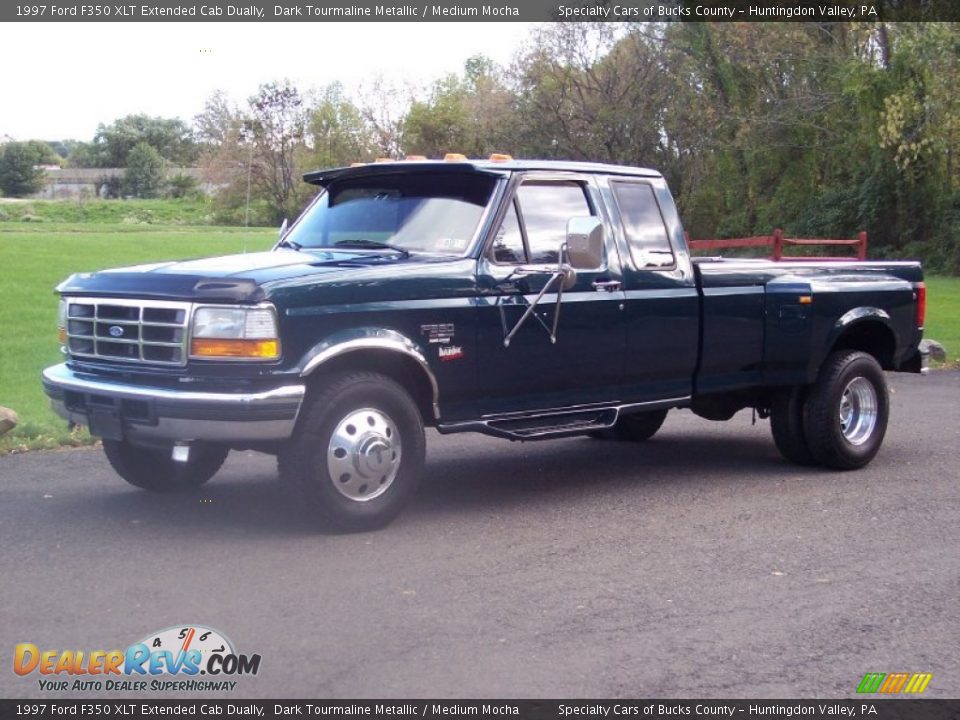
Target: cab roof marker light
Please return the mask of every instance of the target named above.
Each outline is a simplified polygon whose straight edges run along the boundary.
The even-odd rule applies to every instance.
[[[502,153],[492,153],[488,158],[490,162],[509,162],[513,160],[513,158],[511,155]]]
[[[446,153],[444,157],[444,161],[449,162],[459,162],[466,161],[467,157],[463,154],[459,153]]]
[[[369,163],[359,162],[354,162],[350,164],[350,167],[361,167],[366,165]]]
[[[407,161],[424,161],[428,158],[424,155],[407,155],[405,159]]]
[[[377,163],[386,163],[395,161],[391,158],[387,157],[379,157],[375,159],[376,164]]]

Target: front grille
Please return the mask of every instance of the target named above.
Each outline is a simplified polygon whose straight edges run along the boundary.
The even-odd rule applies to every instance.
[[[185,365],[187,357],[188,328],[191,307],[190,303],[142,300],[122,300],[94,298],[67,298],[67,350],[71,356],[135,363],[149,363],[167,365]]]

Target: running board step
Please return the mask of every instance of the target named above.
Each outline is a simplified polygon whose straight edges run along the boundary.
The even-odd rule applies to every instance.
[[[438,428],[442,433],[467,431],[473,431],[513,440],[536,440],[578,435],[609,428],[616,423],[618,412],[616,408],[573,412],[565,412],[518,418],[481,420],[442,426]]]

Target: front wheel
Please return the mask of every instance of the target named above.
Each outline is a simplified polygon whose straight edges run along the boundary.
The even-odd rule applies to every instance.
[[[151,448],[132,445],[128,441],[105,440],[103,444],[104,452],[113,469],[127,482],[142,489],[159,492],[170,492],[187,490],[198,487],[213,477],[225,461],[229,450],[226,446],[210,444],[196,444],[191,447],[188,462],[178,462],[171,459],[172,448]]]
[[[815,383],[808,391],[804,406],[803,426],[807,444],[812,455],[821,464],[841,471],[861,468],[870,462],[879,450],[885,434],[889,413],[889,395],[883,370],[872,356],[859,351],[838,351],[828,357]]]
[[[383,527],[397,515],[414,494],[419,481],[425,458],[424,428],[418,408],[408,393],[392,379],[374,372],[354,372],[328,377],[322,389],[308,399],[294,435],[281,450],[279,460],[280,476],[302,495],[323,524],[340,530],[359,531]]]

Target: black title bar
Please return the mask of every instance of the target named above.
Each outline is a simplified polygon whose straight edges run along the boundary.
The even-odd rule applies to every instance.
[[[424,718],[453,720],[515,718],[526,720],[577,720],[604,718],[614,720],[650,718],[748,719],[803,718],[807,720],[836,720],[841,717],[863,720],[954,720],[960,716],[960,700],[881,699],[866,697],[854,700],[523,700],[240,700],[206,700],[189,698],[180,700],[94,699],[84,700],[0,700],[0,718],[47,718],[70,717],[99,718],[157,718],[168,717],[186,719],[235,718],[261,718],[265,720],[284,718]]]
[[[626,22],[678,21],[690,22],[851,21],[960,21],[960,4],[952,0],[734,0],[538,0],[432,0],[275,0],[271,1],[217,0],[164,0],[101,2],[94,0],[39,0],[35,2],[4,2],[0,8],[0,22],[196,22],[200,21],[275,22],[355,22],[359,21],[446,22],[454,21],[517,22],[593,21]]]

